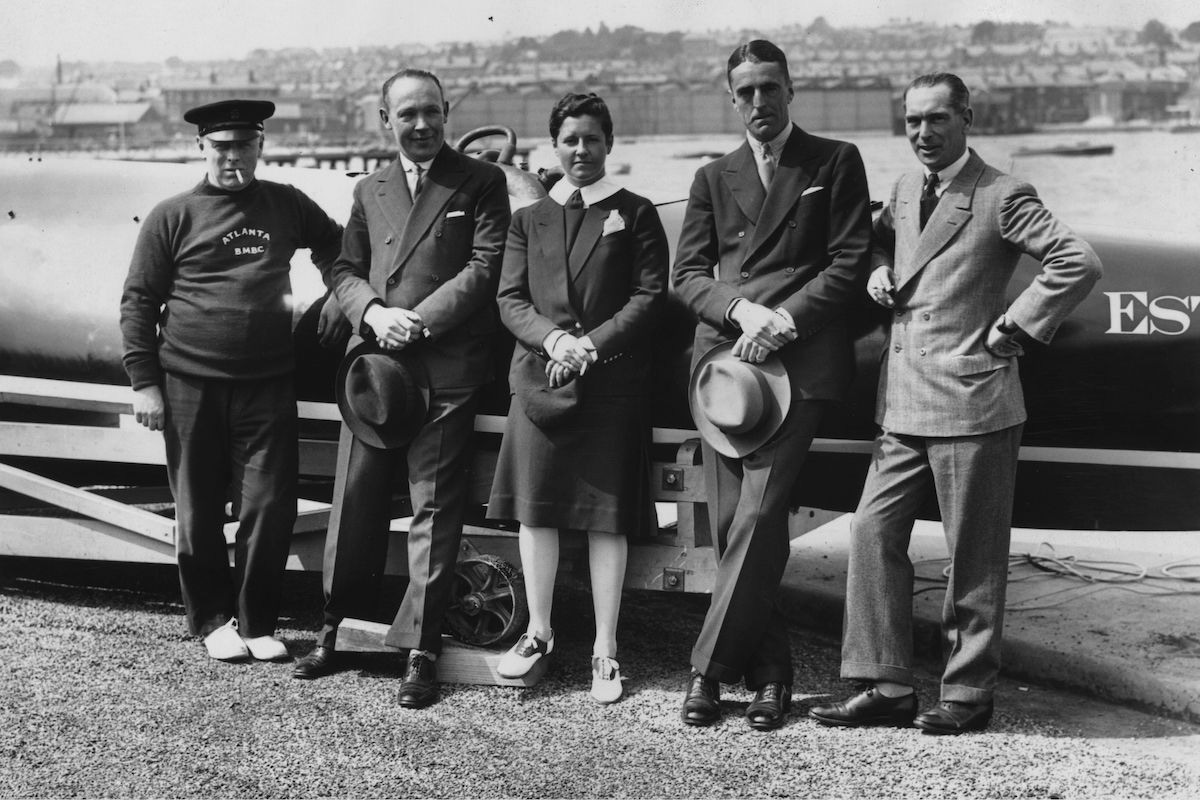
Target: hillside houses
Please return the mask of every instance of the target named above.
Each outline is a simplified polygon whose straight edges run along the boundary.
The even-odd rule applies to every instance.
[[[635,28],[577,32],[496,44],[444,43],[351,48],[254,50],[243,59],[196,63],[171,59],[165,64],[74,65],[74,80],[59,73],[52,85],[30,86],[9,74],[0,90],[0,138],[19,144],[110,140],[115,133],[134,142],[171,142],[192,134],[180,119],[186,107],[231,97],[270,99],[278,105],[272,136],[288,145],[380,142],[377,109],[379,79],[406,64],[431,69],[441,77],[453,109],[453,128],[460,133],[478,124],[506,121],[524,135],[543,135],[546,108],[566,90],[595,90],[621,112],[622,129],[630,134],[713,133],[737,129],[725,97],[725,58],[734,45],[755,33],[772,37],[787,53],[806,124],[818,130],[894,130],[899,123],[901,90],[914,75],[936,70],[957,71],[971,87],[980,132],[1015,132],[1068,123],[1152,124],[1190,114],[1200,120],[1200,44],[1182,41],[1170,47],[1141,44],[1136,30],[1029,23],[939,27],[895,19],[871,28],[834,29],[819,19],[812,24],[758,32],[728,30],[686,34],[645,32]]]

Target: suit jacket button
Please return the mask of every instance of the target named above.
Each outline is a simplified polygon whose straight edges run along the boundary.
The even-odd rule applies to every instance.
[[[750,277],[750,273],[744,271],[740,273],[740,277],[745,278],[746,278]]]
[[[443,230],[439,229],[435,231],[435,237],[441,237],[442,235],[442,231]]]
[[[789,220],[787,225],[791,228],[796,228],[797,224],[795,220]]]
[[[931,319],[931,315],[927,312],[923,314],[923,319],[927,321]]]
[[[389,235],[390,236],[387,236],[385,240],[385,244],[391,244],[393,241],[393,237]]]
[[[793,267],[788,267],[784,270],[786,274],[791,274],[795,272],[795,268]]]
[[[395,286],[398,282],[396,278],[389,278],[387,281],[387,285],[390,286]]]
[[[897,317],[901,317],[905,314],[905,310],[901,308],[896,308],[895,313]]]
[[[898,353],[902,351],[902,348],[900,344],[895,344],[893,350]]]
[[[921,356],[925,356],[927,354],[927,350],[925,348],[920,348],[919,353]]]
[[[737,234],[738,238],[744,238],[745,232],[740,230]]]
[[[440,280],[439,276],[435,275],[430,275],[432,281],[437,282]]]

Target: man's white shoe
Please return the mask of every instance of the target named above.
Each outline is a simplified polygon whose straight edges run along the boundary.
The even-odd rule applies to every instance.
[[[610,704],[621,698],[623,691],[622,682],[618,662],[611,658],[593,655],[591,660],[592,668],[592,684],[590,694],[595,701],[602,704]]]
[[[261,661],[273,661],[288,660],[290,656],[284,644],[276,638],[268,635],[243,640],[245,645],[254,659]]]
[[[250,654],[246,645],[237,632],[237,619],[232,619],[224,625],[205,636],[203,643],[210,657],[221,661],[234,661],[247,658]]]

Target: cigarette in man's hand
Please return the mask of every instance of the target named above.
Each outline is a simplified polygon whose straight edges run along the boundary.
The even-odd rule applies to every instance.
[[[237,180],[240,184],[245,182],[245,180],[242,171],[239,169],[235,169],[235,173]]]

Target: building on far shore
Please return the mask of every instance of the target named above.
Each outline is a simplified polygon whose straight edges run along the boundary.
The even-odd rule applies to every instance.
[[[132,103],[74,103],[56,107],[51,120],[51,135],[52,139],[85,142],[89,145],[123,149],[127,147],[151,144],[163,138],[163,116],[148,102]]]
[[[190,108],[215,102],[234,99],[266,100],[278,103],[281,91],[277,85],[247,81],[239,82],[216,82],[215,77],[207,81],[197,81],[174,83],[164,83],[161,87],[161,110],[168,133],[195,134],[195,126],[184,122],[183,115]]]

